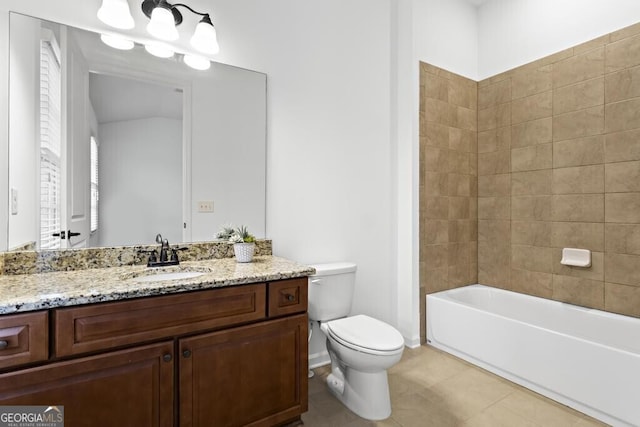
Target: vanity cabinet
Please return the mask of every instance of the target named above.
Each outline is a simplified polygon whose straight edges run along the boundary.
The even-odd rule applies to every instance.
[[[27,314],[45,319],[38,329],[43,332],[44,348],[51,351],[40,356],[40,361],[23,359],[21,366],[0,370],[0,405],[63,405],[67,425],[115,426],[275,426],[294,421],[307,410],[308,328],[306,289],[307,278],[292,279],[65,308]],[[3,323],[9,316],[0,316],[0,334]],[[50,344],[46,339],[47,330],[51,330]]]

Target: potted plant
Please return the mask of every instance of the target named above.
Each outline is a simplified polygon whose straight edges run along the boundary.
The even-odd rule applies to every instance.
[[[255,249],[255,237],[249,233],[246,226],[238,226],[231,234],[227,240],[234,245],[234,251],[237,262],[244,263],[252,261]]]

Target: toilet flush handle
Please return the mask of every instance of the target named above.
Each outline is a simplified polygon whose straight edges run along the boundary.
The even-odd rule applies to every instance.
[[[322,280],[320,279],[312,279],[311,282],[313,284],[320,284]]]

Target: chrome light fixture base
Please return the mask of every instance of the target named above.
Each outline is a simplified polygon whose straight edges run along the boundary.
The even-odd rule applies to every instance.
[[[151,19],[152,12],[156,7],[161,6],[165,7],[171,10],[174,18],[175,24],[177,26],[181,24],[183,20],[183,17],[180,11],[170,3],[166,2],[166,0],[143,0],[141,7],[143,12],[147,18]]]

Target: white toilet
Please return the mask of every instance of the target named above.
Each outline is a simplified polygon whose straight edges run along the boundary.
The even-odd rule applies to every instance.
[[[320,328],[327,337],[327,347],[331,360],[332,372],[327,379],[328,388],[344,405],[360,417],[371,420],[381,420],[389,417],[391,413],[389,390],[386,370],[398,362],[401,358],[404,348],[404,338],[393,326],[364,315],[346,317],[350,312],[355,281],[356,264],[343,262],[336,263],[311,265],[316,269],[316,274],[309,277],[308,297],[309,303],[309,319],[320,322]]]

